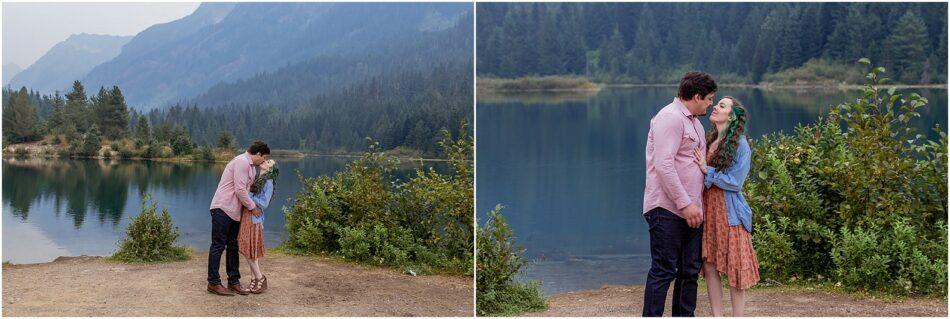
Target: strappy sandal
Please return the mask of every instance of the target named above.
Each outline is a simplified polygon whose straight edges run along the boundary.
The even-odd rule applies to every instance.
[[[256,285],[251,291],[252,293],[257,294],[263,293],[267,288],[267,280],[266,276],[262,276],[262,278],[256,280]]]
[[[248,289],[249,292],[254,293],[255,290],[257,290],[258,284],[258,279],[255,278],[250,281]]]

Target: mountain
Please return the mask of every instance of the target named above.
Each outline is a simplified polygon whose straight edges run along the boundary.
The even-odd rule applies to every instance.
[[[473,34],[472,30],[473,16],[470,12],[456,20],[451,28],[411,33],[384,43],[372,51],[342,55],[321,55],[302,62],[282,67],[275,71],[232,82],[224,82],[217,84],[188,103],[204,107],[230,104],[247,105],[279,105],[283,106],[303,103],[320,94],[346,88],[364,79],[389,75],[402,72],[427,72],[436,67],[449,64],[456,65],[471,64],[473,59]]]
[[[194,98],[220,82],[234,82],[270,72],[319,56],[343,56],[375,52],[389,44],[409,39],[414,35],[451,28],[462,14],[471,10],[471,5],[464,3],[227,3],[204,3],[193,14],[178,20],[154,26],[140,33],[113,59],[94,68],[82,81],[88,87],[120,85],[129,104],[143,111]]]
[[[79,79],[96,66],[117,56],[121,50],[122,46],[133,38],[129,36],[122,36],[102,35],[81,33],[72,35],[68,38],[54,46],[35,62],[27,68],[14,76],[6,83],[13,87],[26,86],[32,90],[43,92],[64,91],[68,89],[74,80]]]
[[[18,65],[14,63],[7,63],[2,65],[2,85],[6,85],[12,77],[22,71],[22,68]]]

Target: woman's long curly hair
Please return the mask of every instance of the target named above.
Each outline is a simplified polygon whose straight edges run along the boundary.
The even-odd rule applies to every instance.
[[[731,166],[736,153],[740,138],[745,138],[745,132],[747,121],[747,111],[742,105],[740,101],[730,96],[724,96],[733,101],[732,110],[729,116],[729,125],[725,131],[723,140],[712,155],[708,164],[720,172]],[[719,131],[714,125],[707,136],[707,145],[710,145],[719,138]]]

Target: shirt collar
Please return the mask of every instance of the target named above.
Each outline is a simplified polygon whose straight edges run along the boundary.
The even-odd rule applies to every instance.
[[[696,116],[692,114],[686,106],[682,102],[678,97],[674,97],[673,104],[677,106],[675,107],[680,110],[684,115],[685,116],[691,119],[696,117]]]

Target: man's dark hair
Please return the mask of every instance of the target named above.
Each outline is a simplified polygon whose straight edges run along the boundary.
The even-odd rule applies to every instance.
[[[718,88],[716,83],[712,76],[704,72],[692,71],[685,74],[681,80],[678,91],[678,97],[683,100],[691,100],[697,93],[704,99],[708,94],[716,92]]]
[[[270,150],[267,144],[261,141],[254,141],[251,145],[247,150],[248,153],[253,155],[256,154],[260,153],[262,155],[268,155],[270,154]]]

